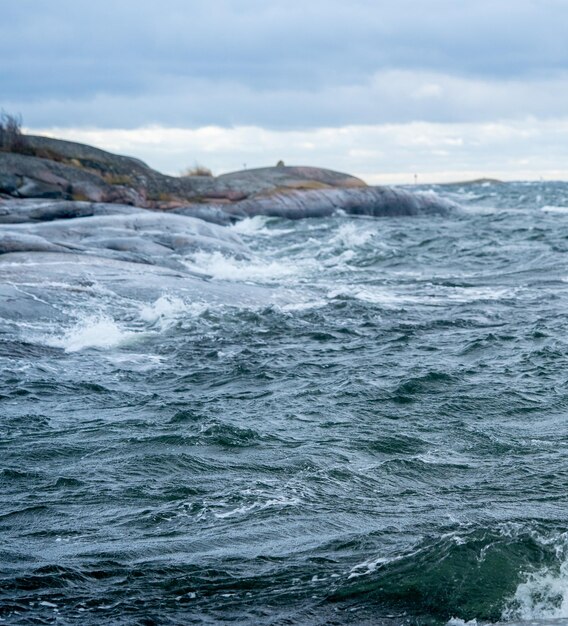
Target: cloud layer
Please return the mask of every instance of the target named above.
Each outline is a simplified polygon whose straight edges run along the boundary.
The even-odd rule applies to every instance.
[[[19,0],[2,7],[3,24],[9,24],[0,40],[0,81],[4,108],[21,111],[30,125],[65,124],[125,127],[154,124],[182,126],[259,124],[271,128],[304,128],[318,125],[375,124],[422,120],[462,122],[531,115],[550,118],[566,108],[565,88],[568,71],[568,39],[564,33],[568,17],[568,3],[558,0],[480,0],[470,4],[453,0],[345,1],[329,0],[261,2],[257,0],[164,0],[159,3],[133,1],[86,3],[64,0],[39,3],[34,0]]]
[[[568,101],[568,39],[565,35],[568,7],[566,0],[396,0],[271,0],[162,0],[158,3],[135,0],[100,0],[94,4],[71,0],[5,2],[1,14],[3,29],[0,45],[0,108],[22,114],[26,127],[92,141],[106,148],[134,152],[165,171],[173,171],[194,160],[204,160],[218,171],[240,168],[243,162],[266,163],[281,157],[300,163],[317,163],[366,174],[372,180],[379,176],[406,177],[410,171],[427,172],[440,179],[450,172],[477,172],[484,167],[516,177],[527,171],[552,177],[562,170]],[[485,135],[490,127],[499,139],[497,148]]]

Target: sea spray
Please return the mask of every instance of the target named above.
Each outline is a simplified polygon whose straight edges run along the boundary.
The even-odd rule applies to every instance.
[[[76,352],[80,350],[91,348],[107,349],[115,347],[134,338],[138,333],[121,328],[110,316],[103,314],[82,317],[73,326],[69,328],[59,337],[53,336],[46,340],[47,345],[63,348],[67,352]]]

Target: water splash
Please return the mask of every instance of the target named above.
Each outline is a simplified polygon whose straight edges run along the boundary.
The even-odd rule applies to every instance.
[[[106,315],[102,314],[101,315],[89,316],[82,319],[72,327],[65,332],[62,336],[50,338],[46,343],[51,346],[63,348],[67,353],[76,352],[84,349],[91,348],[108,349],[119,345],[139,334],[135,332],[123,329],[112,319]]]
[[[515,619],[526,620],[544,620],[554,619],[568,620],[568,561],[564,560],[556,571],[550,568],[543,568],[536,572],[530,573],[525,581],[519,584],[514,595],[503,612],[503,620],[510,621]]]
[[[148,304],[142,305],[140,309],[140,316],[141,320],[147,323],[155,330],[162,332],[171,328],[181,319],[188,317],[195,318],[202,314],[208,307],[207,303],[199,302],[186,302],[183,298],[167,294],[162,296],[152,303]]]
[[[369,242],[376,235],[375,228],[370,228],[366,222],[364,228],[357,224],[358,223],[348,222],[341,225],[330,241],[330,243],[349,249],[360,247]]]
[[[248,281],[263,283],[276,281],[299,274],[303,270],[299,265],[284,261],[260,259],[238,259],[226,256],[218,252],[210,253],[198,252],[185,262],[189,269],[209,275],[217,280]]]
[[[230,230],[239,234],[239,235],[252,236],[273,236],[285,234],[293,232],[293,229],[269,228],[267,226],[274,218],[259,215],[241,220],[230,226],[229,227]]]

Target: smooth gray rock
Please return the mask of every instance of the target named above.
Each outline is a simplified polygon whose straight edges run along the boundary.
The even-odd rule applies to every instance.
[[[115,154],[86,144],[42,136],[24,135],[27,147],[43,158],[66,160],[75,160],[84,165],[90,165],[97,169],[108,171],[112,169],[116,172],[120,172],[126,174],[135,171],[143,173],[151,169],[142,161],[136,158]]]
[[[221,225],[228,225],[236,221],[236,217],[227,211],[227,204],[190,204],[173,209],[169,212],[201,219],[210,223]]]
[[[80,185],[89,184],[94,188],[100,189],[100,193],[104,197],[112,192],[112,187],[106,183],[103,179],[96,175],[81,169],[53,161],[26,155],[0,152],[0,171],[5,176],[16,178],[18,182],[16,190],[11,193],[17,197],[38,198],[45,197],[72,200],[73,196],[73,185]]]
[[[128,205],[56,200],[28,199],[0,199],[0,224],[40,222],[98,215],[128,214],[145,213],[144,209],[133,207]]]
[[[110,197],[112,192],[110,190],[106,190],[100,186],[88,181],[80,181],[71,185],[72,196],[83,198],[87,201],[94,202],[103,202]]]
[[[6,173],[0,171],[0,192],[4,194],[14,194],[17,190],[21,183],[17,176],[8,172]]]
[[[229,189],[246,190],[248,196],[264,192],[289,189],[304,190],[342,187],[367,187],[363,180],[347,174],[322,168],[302,166],[278,166],[250,169],[220,175],[216,180],[217,184]]]
[[[325,217],[340,213],[378,217],[389,217],[431,215],[446,215],[459,208],[457,204],[430,193],[414,193],[401,189],[386,187],[363,187],[357,188],[328,189],[304,191],[293,191],[257,197],[231,204],[211,204],[208,209],[205,205],[184,206],[174,212],[189,216],[196,216],[215,223],[226,224],[242,218],[262,215],[292,219],[299,219],[313,217]]]
[[[32,234],[16,232],[0,232],[0,254],[16,252],[69,252],[66,247],[51,242],[40,236]]]
[[[68,208],[75,214],[81,210],[97,214],[38,222],[25,222],[5,224],[0,227],[0,254],[18,251],[49,251],[81,253],[87,255],[176,268],[182,267],[183,257],[200,251],[217,252],[246,259],[249,255],[248,249],[237,234],[225,228],[195,218],[126,207],[115,207],[111,205],[90,205],[86,203],[55,203],[55,210],[59,209],[59,218],[63,209]],[[45,216],[48,206],[35,207]],[[28,218],[34,209],[29,207]]]
[[[42,181],[27,177],[23,177],[22,182],[17,188],[17,196],[24,198],[36,198],[55,199],[70,196],[70,187],[67,185],[60,185],[47,183]]]

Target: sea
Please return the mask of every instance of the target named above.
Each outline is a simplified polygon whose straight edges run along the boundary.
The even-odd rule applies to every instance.
[[[0,624],[103,624],[136,625],[189,624],[451,626],[568,624],[568,182],[483,183],[410,187],[459,204],[450,215],[372,218],[343,215],[296,221],[258,216],[224,227],[250,251],[246,257],[219,251],[190,251],[180,260],[208,291],[178,289],[149,275],[143,263],[128,290],[97,279],[70,284],[65,267],[54,274],[45,263],[11,261],[5,285],[18,276],[17,290],[61,313],[53,317],[10,315],[11,298],[5,299],[0,320]]]

